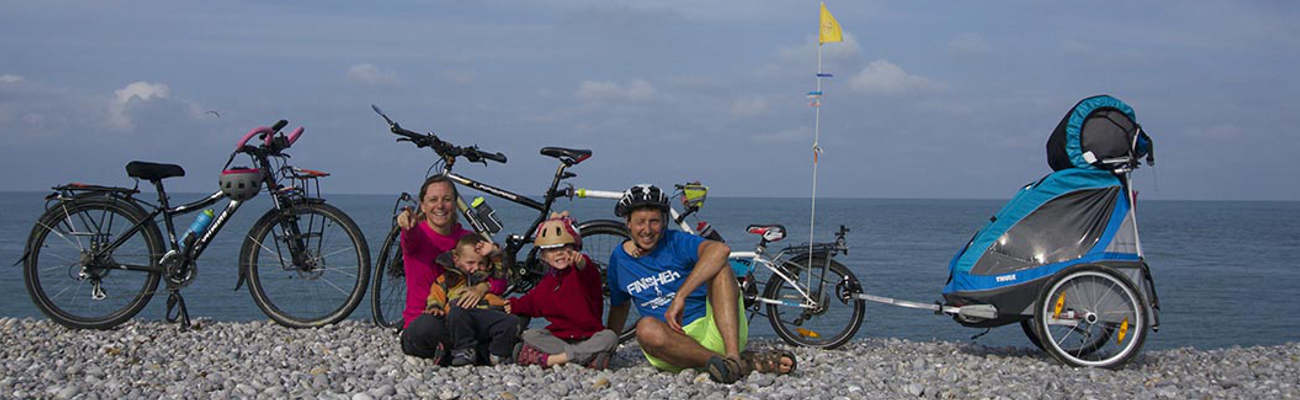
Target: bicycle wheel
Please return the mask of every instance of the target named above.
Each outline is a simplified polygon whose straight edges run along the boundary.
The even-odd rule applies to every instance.
[[[316,327],[336,322],[347,317],[361,301],[368,283],[370,268],[368,247],[361,231],[346,214],[334,207],[323,203],[296,203],[286,211],[270,209],[251,229],[241,249],[241,268],[246,268],[250,292],[260,309],[279,324],[295,328]],[[303,243],[303,253],[296,256],[290,250],[291,240]],[[299,233],[295,237],[290,229],[295,226]]]
[[[405,308],[406,293],[405,274],[400,242],[400,228],[394,225],[384,240],[378,260],[373,269],[373,286],[371,296],[372,319],[377,326],[388,328],[401,328],[403,324],[403,312]]]
[[[1026,319],[1019,322],[1020,327],[1026,336],[1033,345],[1040,350],[1045,350],[1034,327],[1033,320],[1031,319]]]
[[[1113,368],[1120,367],[1138,352],[1144,341],[1149,321],[1145,304],[1136,288],[1128,279],[1111,268],[1098,265],[1088,265],[1063,271],[1047,283],[1035,306],[1034,327],[1045,350],[1055,358],[1071,366]]]
[[[601,273],[602,291],[605,299],[603,309],[602,322],[608,321],[608,314],[610,309],[609,298],[609,289],[605,278],[610,256],[617,247],[630,238],[623,223],[611,220],[592,220],[579,225],[580,234],[583,242],[583,252],[589,255],[599,268]],[[625,321],[624,326],[619,332],[619,341],[624,342],[635,337],[635,326],[639,317],[634,307],[629,306],[628,316]]]
[[[782,272],[787,274],[785,279],[778,273],[772,273],[765,286],[764,295],[766,299],[781,301],[781,304],[767,303],[768,319],[777,335],[790,344],[802,346],[833,349],[843,345],[851,340],[861,326],[865,313],[865,301],[851,296],[860,292],[860,286],[855,276],[843,265],[836,261],[817,256],[810,259],[803,258],[786,261]],[[809,288],[805,265],[811,265],[811,277],[815,283],[825,270],[824,285]],[[805,298],[804,293],[808,294],[812,301]],[[804,308],[799,305],[808,305],[812,307]]]
[[[1068,347],[1062,345],[1067,353],[1086,355],[1090,354],[1100,348],[1106,341],[1110,339],[1114,331],[1113,327],[1106,326],[1101,329],[1100,334],[1093,337],[1089,340],[1085,342],[1075,343],[1079,346]],[[1027,337],[1034,346],[1040,350],[1046,351],[1034,327],[1033,318],[1021,320],[1019,324]]]
[[[127,321],[145,307],[157,288],[162,273],[158,262],[164,250],[162,236],[156,224],[147,220],[147,213],[127,201],[104,196],[93,196],[60,203],[49,209],[39,218],[28,239],[24,268],[25,286],[35,305],[46,315],[61,325],[79,329],[108,329]],[[122,245],[98,253],[120,239]],[[137,230],[132,228],[143,222]]]

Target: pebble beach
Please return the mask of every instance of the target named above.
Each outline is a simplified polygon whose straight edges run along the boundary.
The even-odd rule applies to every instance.
[[[645,364],[635,343],[621,347],[609,370],[598,371],[575,367],[553,368],[509,366],[441,368],[421,359],[401,355],[394,332],[355,320],[317,329],[292,330],[266,322],[217,322],[200,320],[197,329],[183,333],[170,323],[134,321],[109,331],[70,330],[47,320],[2,318],[0,322],[0,397],[74,399],[163,398],[210,399],[244,398],[369,399],[398,398],[472,399],[574,398],[579,399],[777,399],[942,398],[949,399],[1136,398],[1140,399],[1235,398],[1300,398],[1300,342],[1274,346],[1202,350],[1186,348],[1142,352],[1121,371],[1067,368],[1036,349],[1025,347],[988,347],[972,343],[866,338],[832,351],[792,348],[799,358],[798,371],[787,377],[756,373],[733,385],[714,384],[704,373],[688,370],[675,374],[658,372]],[[786,347],[776,339],[751,340],[751,348]]]

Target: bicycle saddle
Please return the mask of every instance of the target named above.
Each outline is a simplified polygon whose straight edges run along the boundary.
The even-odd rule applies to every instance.
[[[747,233],[761,235],[764,241],[773,242],[782,240],[785,236],[786,231],[784,226],[779,224],[770,224],[768,225],[749,225],[746,229]]]
[[[167,178],[184,176],[185,172],[181,166],[173,164],[167,164],[138,161],[131,161],[125,166],[128,176],[152,181],[156,181]]]
[[[568,166],[573,166],[590,157],[593,153],[589,150],[579,149],[573,149],[557,147],[545,147],[540,150],[540,154],[559,159]]]

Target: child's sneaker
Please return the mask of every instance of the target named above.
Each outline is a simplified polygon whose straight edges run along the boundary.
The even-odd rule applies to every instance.
[[[511,363],[510,356],[500,356],[493,354],[489,354],[489,365],[495,366],[496,365],[508,364]]]
[[[447,351],[442,343],[438,343],[435,349],[433,357],[431,360],[435,366],[445,366],[444,364],[448,359],[447,355]]]
[[[538,365],[544,368],[547,367],[548,354],[527,344],[521,342],[516,344],[513,357],[516,363],[523,366],[532,365]]]
[[[451,352],[452,357],[451,362],[452,366],[456,367],[473,364],[477,358],[476,351],[472,348],[468,348],[466,349],[453,349]]]
[[[603,351],[596,354],[586,365],[587,368],[598,370],[603,370],[608,369],[612,356],[612,351]]]

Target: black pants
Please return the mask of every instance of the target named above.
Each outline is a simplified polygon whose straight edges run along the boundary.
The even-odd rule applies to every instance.
[[[480,345],[487,343],[490,354],[502,357],[509,357],[513,351],[513,347],[518,340],[520,332],[520,322],[519,318],[498,310],[472,308],[468,309],[453,306],[447,318],[447,326],[450,334],[451,349],[459,349],[472,348],[481,349]]]
[[[424,358],[436,358],[438,355],[437,351],[439,344],[443,344],[446,348],[449,344],[449,335],[445,318],[441,316],[436,316],[429,314],[421,314],[402,331],[400,340],[402,351],[408,355]]]

